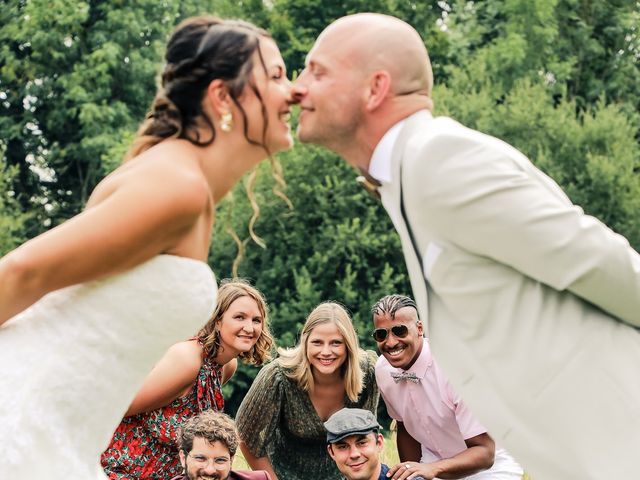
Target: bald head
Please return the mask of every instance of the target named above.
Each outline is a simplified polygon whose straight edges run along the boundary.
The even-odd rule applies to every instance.
[[[346,61],[363,73],[367,74],[377,70],[384,70],[388,72],[392,81],[391,90],[396,95],[411,93],[418,93],[430,97],[433,83],[432,69],[427,51],[418,32],[406,22],[391,16],[373,13],[361,13],[340,18],[331,24],[321,33],[316,42],[316,46],[322,45],[336,52],[340,52]]]
[[[431,91],[433,82],[430,61],[424,44],[418,33],[408,24],[391,16],[367,13],[343,17],[329,25],[319,36],[307,56],[305,68],[296,79],[292,97],[300,106],[297,131],[299,140],[324,146],[344,157],[347,162],[366,172],[375,147],[383,136],[393,125],[422,109],[432,109]]]

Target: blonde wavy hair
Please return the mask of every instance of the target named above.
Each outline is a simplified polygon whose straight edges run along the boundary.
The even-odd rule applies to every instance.
[[[347,352],[347,357],[341,368],[341,373],[345,386],[345,391],[350,401],[355,402],[363,388],[363,374],[359,359],[366,354],[359,346],[358,338],[349,315],[343,306],[334,302],[325,302],[320,304],[309,314],[303,327],[298,345],[292,348],[278,348],[279,357],[277,360],[284,369],[286,375],[297,383],[303,391],[307,392],[314,389],[314,379],[312,369],[307,357],[307,346],[309,338],[314,328],[322,324],[333,323],[337,327],[344,340]]]
[[[220,337],[218,325],[233,302],[242,297],[250,297],[256,302],[263,319],[261,334],[255,344],[249,351],[240,353],[238,357],[245,363],[259,366],[270,360],[274,341],[269,327],[268,308],[263,294],[244,279],[227,279],[222,281],[218,290],[217,303],[215,310],[211,318],[203,328],[198,332],[197,337],[203,346],[205,355],[215,357],[222,348],[220,344]]]

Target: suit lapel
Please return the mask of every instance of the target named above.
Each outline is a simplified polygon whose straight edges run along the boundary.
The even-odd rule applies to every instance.
[[[406,122],[399,134],[394,146],[391,161],[391,168],[392,182],[386,186],[382,195],[382,203],[389,214],[400,237],[406,264],[409,275],[414,297],[417,303],[419,317],[427,327],[428,322],[428,308],[427,287],[425,278],[421,268],[421,253],[414,248],[407,224],[401,210],[401,201],[402,189],[401,175],[406,174],[402,168],[407,152],[407,145],[414,135],[419,135],[424,125],[424,116],[414,115],[407,118]],[[404,208],[410,208],[406,204]]]

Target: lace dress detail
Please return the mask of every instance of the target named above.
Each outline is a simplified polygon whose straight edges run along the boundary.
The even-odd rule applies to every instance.
[[[51,292],[35,304],[0,327],[0,479],[6,479],[105,479],[99,459],[145,377],[169,346],[193,335],[209,319],[215,305],[216,286],[213,274],[206,264],[196,260],[168,255],[160,255],[124,273]]]
[[[186,395],[178,398],[168,405],[153,411],[125,417],[118,427],[109,446],[102,456],[102,465],[110,480],[144,479],[167,480],[183,472],[179,460],[177,437],[178,429],[186,420],[205,410],[211,409],[222,411],[224,404],[221,389],[222,367],[205,356],[192,390]]]

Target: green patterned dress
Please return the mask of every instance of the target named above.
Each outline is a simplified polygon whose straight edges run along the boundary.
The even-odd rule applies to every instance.
[[[236,416],[237,427],[244,442],[251,452],[258,457],[268,456],[279,480],[338,480],[342,478],[326,450],[326,431],[307,393],[300,389],[297,383],[285,375],[283,368],[276,359],[261,369],[243,401]],[[362,355],[360,362],[363,373],[363,389],[357,401],[353,403],[345,396],[344,407],[368,409],[376,414],[379,394],[375,379],[374,369],[377,356],[374,351],[367,351]]]

